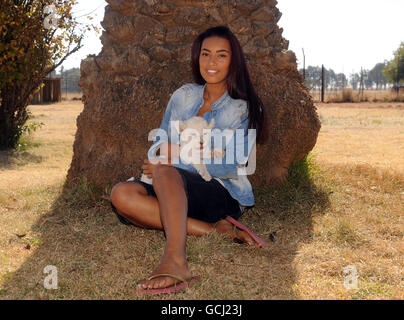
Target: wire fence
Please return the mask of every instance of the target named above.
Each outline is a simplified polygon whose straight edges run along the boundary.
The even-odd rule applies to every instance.
[[[321,74],[312,75],[311,79],[306,72],[306,84],[314,101],[317,102],[360,102],[364,101],[375,102],[404,101],[403,90],[399,92],[392,90],[392,85],[388,84],[377,89],[366,87],[360,84],[360,78],[358,87],[349,86],[348,79],[343,79],[346,81],[341,81],[342,86],[336,86],[334,82],[330,81],[330,77],[323,77],[323,82]],[[53,72],[52,76],[60,78],[61,90],[61,96],[63,100],[75,100],[81,97],[82,91],[78,84],[80,77],[80,71],[78,70],[69,70],[57,74]]]
[[[66,96],[70,93],[76,93],[81,94],[82,92],[81,88],[78,86],[78,82],[80,78],[81,77],[75,77],[69,76],[67,77],[61,76],[61,88],[62,98],[64,94],[64,96]]]

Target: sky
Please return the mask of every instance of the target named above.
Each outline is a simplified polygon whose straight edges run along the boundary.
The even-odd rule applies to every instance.
[[[377,63],[392,59],[394,52],[404,40],[404,0],[278,0],[277,8],[281,11],[282,16],[278,23],[283,30],[283,37],[289,41],[289,49],[295,52],[299,68],[303,67],[303,48],[305,55],[305,65],[320,66],[324,64],[325,68],[332,69],[338,73],[342,72],[348,75],[354,72],[359,72],[361,68],[372,69]],[[80,61],[90,54],[97,54],[101,51],[102,45],[99,39],[101,34],[88,31],[87,35],[84,40],[82,49],[67,59],[63,65],[67,68],[80,67]],[[73,11],[76,17],[90,13],[94,18],[93,23],[99,26],[103,30],[100,24],[104,15],[104,10],[107,3],[103,0],[79,0]],[[81,17],[80,21],[85,22],[86,17]]]

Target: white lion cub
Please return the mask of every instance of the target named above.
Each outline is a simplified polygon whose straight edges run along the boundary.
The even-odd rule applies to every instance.
[[[205,181],[210,181],[212,178],[207,169],[205,164],[202,159],[204,154],[207,154],[199,148],[203,142],[203,130],[207,129],[211,130],[214,126],[216,120],[212,119],[209,123],[202,117],[196,116],[184,121],[179,121],[179,131],[180,139],[182,139],[185,133],[185,139],[187,143],[180,143],[180,153],[181,159],[185,160],[193,166]],[[208,143],[207,150],[209,156],[214,158],[219,157],[223,158],[225,154],[225,151],[221,149],[210,150],[210,143]],[[191,141],[189,141],[189,137],[191,137]],[[189,132],[185,130],[190,129]]]
[[[197,171],[205,181],[210,181],[212,178],[202,160],[203,156],[207,153],[212,158],[223,158],[225,154],[225,151],[221,149],[216,149],[210,150],[210,143],[208,143],[207,149],[200,149],[201,143],[203,143],[203,129],[213,129],[215,121],[213,118],[209,123],[202,117],[196,116],[184,121],[179,121],[179,125],[178,132],[180,136],[180,141],[186,141],[181,143],[180,144],[180,148],[172,148],[171,153],[171,158],[180,158],[191,164]],[[160,148],[160,155],[164,157],[169,157],[164,153],[168,150],[167,145],[163,144]],[[142,175],[140,180],[150,184],[152,184],[152,179],[143,174]]]

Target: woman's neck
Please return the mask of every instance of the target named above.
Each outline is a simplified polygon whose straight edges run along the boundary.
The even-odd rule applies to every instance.
[[[216,84],[208,84],[207,82],[204,92],[204,97],[205,102],[212,103],[218,100],[227,90],[226,83],[223,85],[222,83]]]

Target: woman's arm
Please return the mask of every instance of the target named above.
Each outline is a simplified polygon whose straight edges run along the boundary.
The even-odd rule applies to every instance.
[[[147,159],[144,159],[144,163],[141,167],[142,171],[143,174],[147,175],[148,178],[152,178],[153,171],[156,166],[162,164],[170,166],[172,166],[171,162],[168,162],[162,163],[159,161],[151,161]]]

